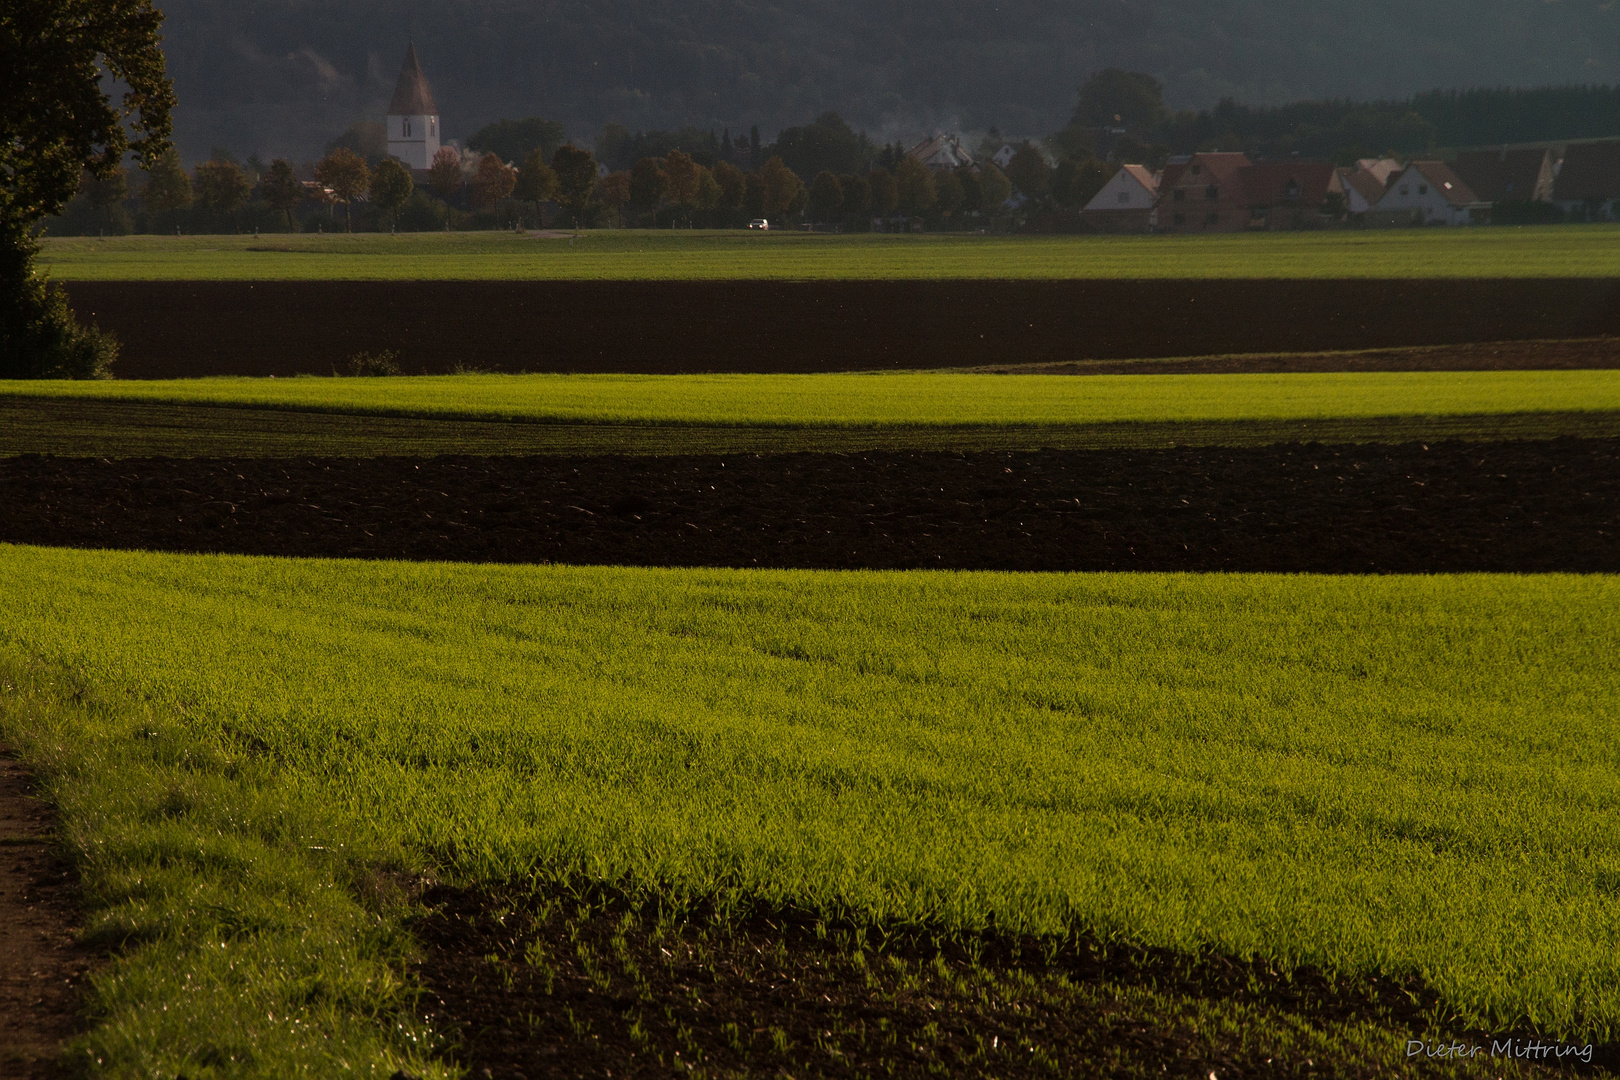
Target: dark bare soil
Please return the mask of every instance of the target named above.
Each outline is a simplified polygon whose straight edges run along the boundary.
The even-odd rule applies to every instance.
[[[168,460],[19,457],[0,460],[0,540],[61,546],[420,560],[691,566],[1049,570],[1384,572],[1620,571],[1620,439],[1561,439],[1519,442],[955,453],[889,452],[720,456]]]
[[[47,804],[34,797],[26,772],[0,747],[0,1075],[10,1080],[49,1080],[65,1075],[57,1060],[63,1043],[82,1029],[80,1014],[81,989],[92,962],[92,952],[73,939],[79,913],[76,874],[54,846],[54,817]]]
[[[951,367],[1121,359],[1352,350],[1620,335],[1620,281],[1595,279],[1397,280],[1326,280],[691,282],[80,282],[65,286],[76,314],[116,334],[124,345],[117,373],[128,379],[228,374],[260,375],[329,374],[358,352],[396,349],[407,372],[445,372],[462,363],[499,371],[639,372],[784,372]]]
[[[535,1080],[545,1077],[666,1077],[696,1070],[709,1077],[1189,1077],[1340,1077],[1454,1075],[1430,1062],[1403,1060],[1405,1038],[1433,1036],[1437,997],[1417,980],[1328,979],[1309,969],[1281,972],[1258,962],[1073,942],[1051,951],[1032,941],[859,932],[788,909],[717,918],[708,911],[670,913],[589,892],[507,896],[435,887],[423,897],[431,912],[412,927],[426,954],[420,969],[426,1010],[439,1027],[460,1036],[452,1056],[476,1077]],[[1552,1072],[1497,1059],[1487,1075],[1539,1075]],[[1616,1047],[1594,1047],[1594,1065],[1613,1067]]]

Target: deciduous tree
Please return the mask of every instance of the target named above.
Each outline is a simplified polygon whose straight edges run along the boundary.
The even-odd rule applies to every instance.
[[[926,213],[933,208],[936,200],[936,191],[933,175],[927,167],[913,157],[903,157],[897,165],[895,173],[897,209],[909,216],[918,216]]]
[[[844,199],[843,185],[832,172],[823,170],[814,177],[810,188],[808,201],[812,213],[817,221],[824,221],[836,215],[841,211]]]
[[[722,196],[716,205],[723,210],[735,211],[742,206],[746,183],[743,172],[729,161],[720,161],[711,170],[715,180],[722,190]]]
[[[304,189],[297,179],[291,165],[283,159],[274,159],[257,185],[259,194],[272,209],[284,215],[289,229],[292,227],[292,210],[304,196]]]
[[[981,168],[978,179],[980,190],[981,209],[989,213],[993,213],[1001,209],[1012,195],[1012,183],[993,162],[986,162]]]
[[[598,185],[597,195],[598,201],[608,208],[615,222],[622,223],[622,207],[630,201],[631,178],[629,172],[618,171],[609,174],[601,179]]]
[[[315,167],[315,176],[318,181],[333,192],[335,198],[344,203],[346,210],[346,231],[352,232],[352,201],[366,195],[369,189],[371,175],[364,159],[348,147],[338,147],[330,152]]]
[[[1030,199],[1038,199],[1046,195],[1050,187],[1053,170],[1039,149],[1026,141],[1013,155],[1007,166],[1006,175],[1017,190]]]
[[[58,214],[79,189],[82,173],[108,178],[131,150],[148,167],[168,148],[174,95],[158,40],[163,16],[149,0],[12,0],[0,5],[0,377],[91,377],[105,374],[117,351],[112,337],[76,323],[62,293],[49,287],[32,263],[38,249],[30,230],[43,217]],[[106,94],[109,84],[124,88],[117,105]]]
[[[460,189],[463,183],[463,178],[460,157],[457,151],[451,147],[442,147],[433,157],[429,171],[429,182],[434,191],[441,199],[446,201]]]
[[[149,212],[167,213],[184,209],[192,204],[192,184],[182,165],[177,151],[170,148],[147,167],[141,196]]]
[[[763,189],[762,194],[763,213],[768,218],[787,214],[797,202],[801,201],[805,193],[803,184],[799,177],[788,168],[780,157],[772,156],[759,171]]]
[[[895,175],[886,169],[877,169],[868,174],[867,178],[871,191],[871,208],[880,214],[886,216],[895,212],[898,206],[898,188]]]
[[[859,176],[849,176],[841,180],[844,198],[841,210],[846,218],[856,219],[863,218],[871,210],[873,202],[872,186],[867,178]]]
[[[532,203],[535,207],[537,223],[541,223],[541,203],[556,200],[560,192],[557,175],[547,162],[547,156],[542,148],[536,148],[528,153],[519,171],[514,196],[520,200]]]
[[[666,196],[670,202],[682,207],[690,207],[696,203],[700,181],[699,167],[692,157],[679,149],[669,151],[664,160],[663,169],[666,180]]]
[[[657,158],[645,157],[635,162],[630,171],[629,190],[630,204],[642,212],[651,212],[659,206],[667,189],[667,179],[661,162]]]
[[[936,199],[936,207],[945,218],[950,218],[963,208],[966,201],[966,193],[960,180],[954,171],[946,171],[935,177]]]
[[[192,181],[193,201],[201,209],[218,219],[228,218],[246,203],[252,192],[252,184],[243,169],[235,163],[215,160],[201,163],[194,169]]]
[[[516,187],[517,175],[515,170],[503,162],[494,153],[485,153],[480,161],[471,182],[472,203],[475,210],[494,210],[502,200],[512,194]]]
[[[397,226],[398,211],[410,200],[415,191],[415,182],[409,169],[398,159],[389,157],[380,162],[373,174],[370,189],[372,202],[389,215],[391,228]]]
[[[591,153],[570,144],[565,144],[556,151],[552,161],[552,167],[559,180],[559,201],[573,211],[576,227],[583,227],[586,211],[598,180],[597,164]]]

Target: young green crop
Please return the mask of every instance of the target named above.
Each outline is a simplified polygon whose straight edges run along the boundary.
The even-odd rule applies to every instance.
[[[572,241],[499,233],[78,238],[48,239],[41,261],[59,280],[708,280],[1184,278],[1407,278],[1620,277],[1620,247],[1614,226],[1582,225],[1476,229],[1372,230],[1160,236],[1001,237],[962,235],[812,235],[788,233],[591,231]]]
[[[785,375],[509,375],[270,379],[224,378],[152,381],[0,381],[0,395],[155,402],[225,404],[380,415],[651,424],[875,427],[897,425],[1055,425],[1561,413],[1620,411],[1620,371],[1612,370],[1064,376],[921,372]]]
[[[1085,929],[1116,940],[1268,957],[1346,972],[1418,973],[1469,1021],[1602,1035],[1620,1025],[1620,977],[1610,959],[1620,920],[1612,895],[1620,876],[1620,582],[1609,576],[1353,577],[764,572],[323,562],[0,547],[0,651],[72,670],[113,704],[84,783],[116,786],[129,745],[173,763],[177,811],[154,817],[202,872],[239,864],[252,844],[324,866],[338,844],[373,861],[468,882],[557,877],[641,884],[669,894],[787,901],[856,918],[1061,935]],[[92,817],[70,821],[110,907],[128,909],[146,843]],[[49,737],[64,746],[87,736],[64,723]],[[106,984],[127,987],[140,968],[133,959]],[[174,873],[144,888],[182,889]]]

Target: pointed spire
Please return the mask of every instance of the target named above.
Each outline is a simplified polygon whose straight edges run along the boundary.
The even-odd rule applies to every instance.
[[[403,67],[390,105],[389,116],[439,115],[412,43],[408,45]]]

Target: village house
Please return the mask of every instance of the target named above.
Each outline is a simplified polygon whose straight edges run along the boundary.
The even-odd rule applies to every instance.
[[[428,84],[414,49],[410,43],[389,109],[387,120],[388,153],[415,171],[424,172],[430,168],[434,156],[441,147],[438,112]]]
[[[1376,208],[1377,220],[1370,223],[1386,225],[1415,224],[1463,225],[1487,221],[1491,204],[1477,196],[1446,163],[1439,161],[1411,162],[1405,170],[1392,180]]]
[[[1572,143],[1568,147],[1554,183],[1551,199],[1575,220],[1612,221],[1620,217],[1620,141],[1612,140],[1602,142]]]
[[[1250,214],[1248,227],[1259,229],[1296,229],[1318,227],[1341,218],[1347,206],[1337,168],[1330,162],[1300,161],[1280,161],[1254,164],[1238,170]]]
[[[1125,164],[1082,209],[1083,220],[1096,231],[1114,233],[1148,231],[1151,225],[1153,209],[1158,196],[1158,179],[1144,165]]]
[[[1511,149],[1504,147],[1499,150],[1470,151],[1459,153],[1450,168],[1477,197],[1492,204],[1515,202],[1551,202],[1555,173],[1552,154],[1547,149]]]
[[[1189,232],[1238,231],[1248,229],[1251,217],[1239,171],[1251,163],[1243,153],[1200,153],[1185,157],[1172,158],[1161,175],[1153,222],[1157,231],[1178,233]]]
[[[1402,165],[1394,159],[1388,158],[1379,159],[1361,158],[1354,165],[1338,169],[1340,187],[1346,202],[1346,210],[1350,215],[1358,217],[1375,208],[1386,192],[1390,177],[1402,171]]]
[[[950,170],[973,165],[973,158],[961,144],[958,136],[937,133],[907,151],[907,155],[935,171]]]

